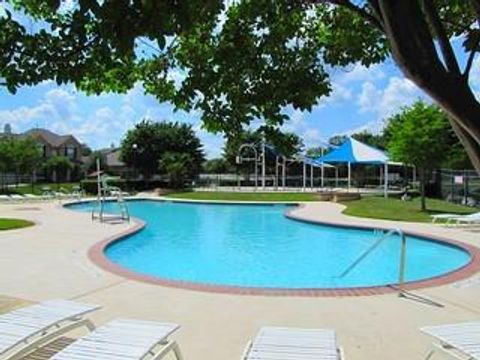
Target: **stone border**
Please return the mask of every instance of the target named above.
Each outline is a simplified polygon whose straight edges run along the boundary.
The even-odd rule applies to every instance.
[[[137,273],[120,266],[109,260],[104,254],[107,247],[140,231],[145,227],[146,223],[138,219],[133,219],[135,224],[132,228],[97,243],[91,247],[88,253],[90,260],[103,269],[107,271],[128,279],[164,286],[204,292],[241,295],[276,296],[317,297],[369,296],[374,295],[379,295],[398,292],[398,288],[393,285],[388,285],[365,287],[339,288],[274,288],[246,287],[198,283],[186,281],[165,279],[153,276]],[[404,283],[403,290],[412,290],[449,284],[467,278],[480,271],[480,249],[468,244],[447,238],[410,231],[406,231],[404,235],[417,237],[429,241],[443,243],[459,248],[469,253],[471,259],[469,263],[460,268],[444,274],[424,280],[413,281]],[[297,221],[315,224],[346,228],[366,230],[373,230],[374,228],[364,225],[328,222],[307,219],[293,214],[294,208],[285,212],[287,218]],[[140,199],[143,200],[164,201],[164,199]],[[189,203],[202,203],[196,200]],[[297,203],[301,207],[306,205]],[[206,204],[216,203],[211,201]],[[220,204],[226,204],[223,200]],[[383,227],[375,227],[380,229]],[[390,228],[382,228],[388,230]]]

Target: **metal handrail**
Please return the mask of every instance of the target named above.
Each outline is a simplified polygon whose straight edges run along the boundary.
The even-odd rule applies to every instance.
[[[379,239],[371,246],[349,266],[340,276],[342,278],[352,271],[357,265],[361,262],[375,249],[384,241],[390,236],[395,234],[399,235],[401,239],[400,262],[398,272],[398,286],[400,294],[404,293],[403,292],[403,286],[405,282],[406,256],[406,237],[403,231],[399,228],[395,228],[389,230],[385,233],[383,229],[374,229],[374,235],[380,232],[384,235]]]

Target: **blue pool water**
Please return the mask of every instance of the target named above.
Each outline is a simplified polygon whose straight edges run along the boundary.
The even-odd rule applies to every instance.
[[[400,237],[394,236],[387,239],[346,276],[340,276],[356,259],[379,238],[372,231],[341,228],[305,223],[286,218],[284,214],[288,207],[284,206],[194,204],[150,201],[130,201],[129,208],[131,215],[146,221],[146,227],[142,231],[112,244],[106,250],[106,256],[113,262],[135,272],[165,279],[220,285],[276,288],[342,288],[383,285],[397,283],[400,252]],[[429,278],[449,272],[467,264],[471,258],[467,252],[457,247],[413,237],[407,237],[407,255],[406,280],[411,281]],[[91,211],[91,204],[75,204],[71,208],[83,211]],[[108,204],[109,211],[113,213],[116,206]]]

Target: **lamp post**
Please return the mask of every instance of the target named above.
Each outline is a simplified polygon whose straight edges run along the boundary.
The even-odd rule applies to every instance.
[[[321,168],[321,187],[323,190],[324,186],[324,164],[322,159]],[[324,149],[322,145],[321,150],[321,156],[323,159],[324,153]]]
[[[137,148],[138,150],[138,147],[137,143],[133,143],[135,144],[132,144],[132,149],[135,154],[135,158],[138,153]],[[134,167],[134,174],[135,180],[138,180],[139,176],[138,175],[138,171],[136,167]]]

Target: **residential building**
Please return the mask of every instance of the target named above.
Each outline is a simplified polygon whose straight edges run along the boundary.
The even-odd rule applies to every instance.
[[[83,164],[81,155],[82,145],[72,134],[64,135],[60,135],[46,129],[40,128],[34,128],[22,133],[13,133],[9,124],[6,124],[4,128],[4,132],[0,133],[0,137],[6,137],[10,136],[15,137],[31,137],[37,141],[41,149],[42,155],[45,161],[54,156],[66,156],[72,163],[78,167]],[[65,180],[68,181],[72,180],[73,175],[71,171],[68,172]],[[55,178],[55,174],[51,175]]]

